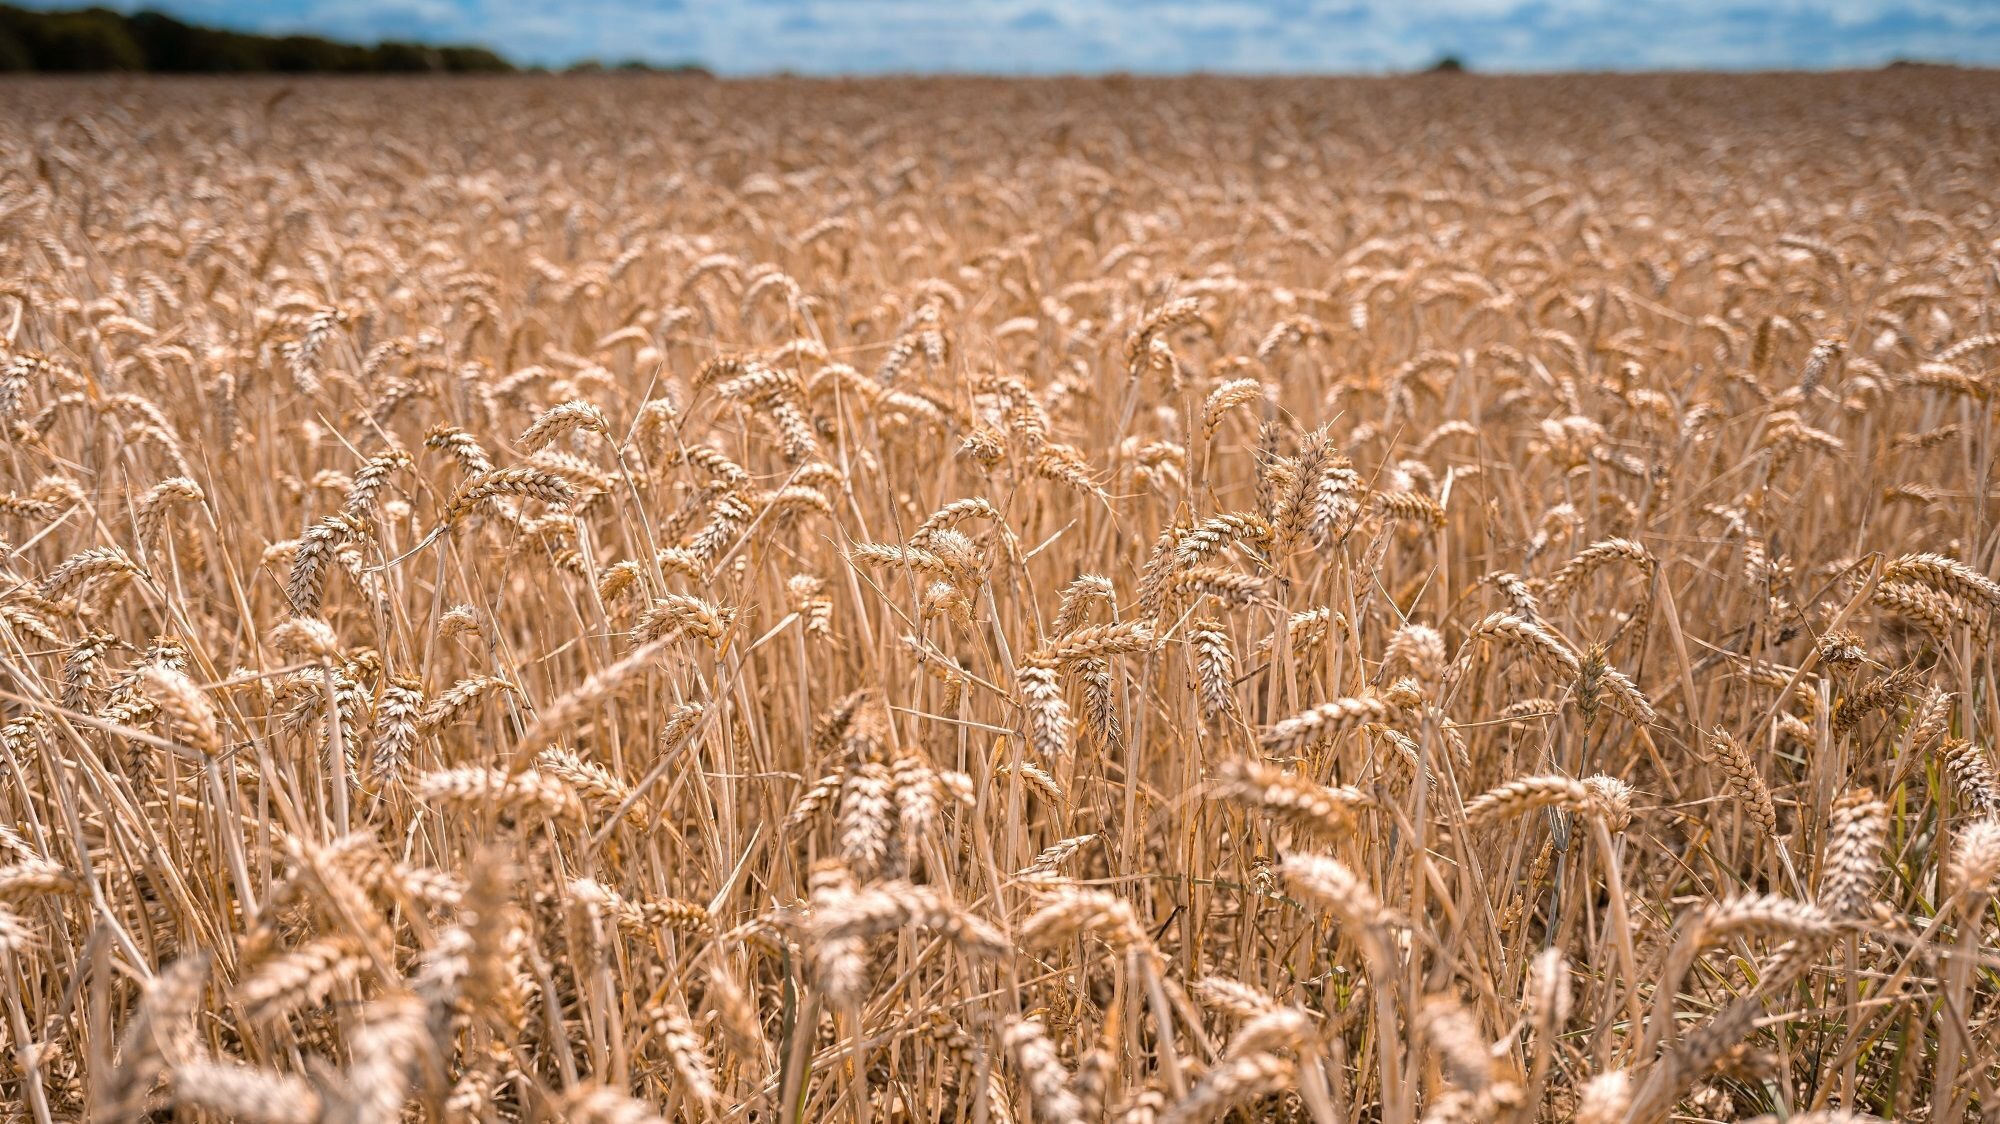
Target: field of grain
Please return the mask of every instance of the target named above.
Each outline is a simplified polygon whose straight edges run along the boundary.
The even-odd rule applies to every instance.
[[[14,82],[0,88],[0,1111],[6,1121],[1306,1121],[1328,1124],[2000,1119],[2000,687],[1993,658],[2000,339],[2000,77],[1919,69],[1824,76],[824,82],[654,79]]]

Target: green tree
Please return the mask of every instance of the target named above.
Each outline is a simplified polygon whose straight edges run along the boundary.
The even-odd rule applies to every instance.
[[[52,13],[30,37],[29,42],[36,70],[67,72],[80,71],[140,71],[146,68],[145,56],[125,28],[124,19],[116,13],[103,9],[87,9],[82,11]]]

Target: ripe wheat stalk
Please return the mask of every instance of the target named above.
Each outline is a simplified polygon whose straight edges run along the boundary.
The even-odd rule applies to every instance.
[[[1560,1121],[1990,1119],[2000,1110],[2000,762],[1994,754],[1996,247],[1990,202],[2000,91],[1985,75],[1911,71],[1864,75],[1421,81],[740,82],[513,79],[418,97],[398,83],[9,84],[0,98],[0,931],[0,1100],[6,1120],[487,1121]]]

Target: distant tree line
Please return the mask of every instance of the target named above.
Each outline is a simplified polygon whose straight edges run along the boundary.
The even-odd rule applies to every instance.
[[[65,11],[34,11],[0,3],[0,72],[94,72],[235,73],[258,72],[307,73],[505,73],[515,71],[513,64],[493,51],[477,47],[385,42],[367,46],[302,35],[266,36],[193,25],[152,10],[128,15],[102,8]]]

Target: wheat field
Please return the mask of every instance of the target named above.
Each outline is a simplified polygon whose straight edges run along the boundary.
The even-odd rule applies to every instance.
[[[12,81],[0,100],[0,1118],[11,1121],[1377,1122],[2000,1121],[2000,694],[1995,674],[1995,392],[2000,389],[2000,79],[1969,71],[1819,75],[1378,79]]]

